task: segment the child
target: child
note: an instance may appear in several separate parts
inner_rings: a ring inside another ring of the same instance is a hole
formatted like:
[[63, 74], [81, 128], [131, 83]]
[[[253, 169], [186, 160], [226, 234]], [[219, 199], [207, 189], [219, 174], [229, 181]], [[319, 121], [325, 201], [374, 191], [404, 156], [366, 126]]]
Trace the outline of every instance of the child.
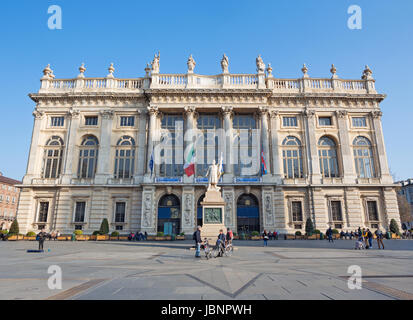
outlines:
[[359, 236], [359, 237], [355, 244], [355, 249], [360, 249], [358, 250], [365, 249], [365, 246], [363, 241], [363, 237], [361, 236]]

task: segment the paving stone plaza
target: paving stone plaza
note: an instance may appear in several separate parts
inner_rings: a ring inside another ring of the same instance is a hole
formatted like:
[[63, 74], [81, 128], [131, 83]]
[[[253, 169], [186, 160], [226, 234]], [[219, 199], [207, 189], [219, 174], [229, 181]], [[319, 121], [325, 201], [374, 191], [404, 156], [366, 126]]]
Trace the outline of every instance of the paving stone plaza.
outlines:
[[[45, 253], [27, 253], [27, 249], [37, 249], [37, 242], [0, 242], [0, 299], [15, 300], [32, 299], [73, 300], [106, 299], [113, 300], [122, 299], [221, 300], [275, 300], [279, 299], [352, 300], [398, 300], [413, 299], [413, 273], [411, 267], [413, 256], [413, 240], [388, 240], [384, 242], [385, 250], [377, 250], [375, 242], [373, 250], [354, 250], [354, 240], [337, 240], [331, 245], [328, 241], [294, 240], [274, 240], [266, 247], [262, 247], [262, 241], [234, 241], [236, 249], [233, 256], [211, 259], [195, 259], [191, 241], [157, 242], [72, 242], [45, 241]], [[359, 265], [362, 271], [362, 289], [349, 289], [347, 272], [350, 265]], [[48, 286], [48, 278], [53, 275], [48, 273], [49, 266], [59, 266], [62, 271], [62, 288], [51, 290]]]

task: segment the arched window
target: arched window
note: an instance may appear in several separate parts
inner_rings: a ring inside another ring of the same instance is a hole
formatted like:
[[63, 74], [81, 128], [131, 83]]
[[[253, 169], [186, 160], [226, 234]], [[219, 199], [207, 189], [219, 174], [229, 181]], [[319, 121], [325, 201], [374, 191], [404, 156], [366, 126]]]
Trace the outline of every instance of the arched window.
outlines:
[[320, 171], [323, 177], [331, 178], [339, 176], [337, 156], [337, 150], [335, 142], [331, 138], [327, 137], [321, 137], [318, 144], [319, 150]]
[[374, 161], [371, 143], [366, 137], [359, 136], [354, 139], [353, 144], [353, 149], [356, 171], [359, 178], [370, 178], [375, 177], [375, 172]]
[[284, 177], [287, 178], [304, 178], [303, 166], [302, 149], [300, 140], [292, 136], [289, 136], [284, 139], [283, 144], [283, 155]]
[[180, 201], [178, 197], [172, 194], [168, 195], [164, 195], [159, 201], [158, 206], [158, 216], [157, 231], [162, 232], [166, 235], [178, 234], [180, 231], [181, 214]]
[[117, 143], [115, 155], [115, 163], [114, 172], [115, 178], [131, 178], [133, 174], [134, 170], [135, 154], [135, 141], [132, 137], [128, 136], [123, 136]]
[[57, 136], [52, 136], [47, 142], [45, 148], [44, 158], [43, 173], [43, 178], [48, 179], [54, 178], [58, 178], [61, 172], [63, 149], [64, 144], [62, 139]]
[[95, 174], [98, 156], [98, 150], [99, 144], [97, 138], [93, 136], [87, 136], [82, 142], [80, 148], [79, 160], [78, 167], [78, 178], [93, 178]]

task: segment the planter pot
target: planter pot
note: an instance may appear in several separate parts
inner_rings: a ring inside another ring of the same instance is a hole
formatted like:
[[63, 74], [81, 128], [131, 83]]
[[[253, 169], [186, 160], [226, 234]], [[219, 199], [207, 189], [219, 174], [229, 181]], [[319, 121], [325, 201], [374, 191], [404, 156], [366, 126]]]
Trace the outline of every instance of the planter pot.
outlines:
[[77, 235], [76, 238], [77, 241], [87, 241], [89, 240], [89, 236], [85, 235]]
[[119, 240], [119, 236], [110, 236], [109, 239], [111, 241], [115, 241], [113, 240], [118, 241]]
[[233, 239], [235, 240], [239, 240], [239, 236], [237, 235], [232, 237], [234, 238]]
[[147, 240], [153, 240], [151, 241], [155, 240], [156, 236], [150, 235], [148, 235], [147, 238]]
[[109, 235], [97, 235], [97, 236], [96, 240], [99, 241], [105, 241], [109, 240]]
[[295, 235], [295, 239], [297, 240], [301, 240], [305, 238], [304, 237], [303, 235]]
[[295, 235], [285, 235], [285, 240], [295, 240]]
[[35, 241], [36, 240], [36, 236], [24, 236], [24, 240], [31, 241]]
[[90, 235], [89, 240], [96, 240], [97, 238], [97, 236], [95, 235]]
[[17, 241], [18, 239], [17, 235], [12, 235], [14, 236], [10, 236], [6, 239], [8, 239], [8, 241]]
[[310, 240], [316, 240], [317, 238], [317, 236], [318, 235], [314, 234], [310, 236], [307, 236], [307, 239]]
[[259, 236], [251, 236], [251, 238], [249, 239], [254, 240], [259, 240], [263, 239]]
[[123, 241], [127, 241], [128, 240], [128, 236], [120, 236], [119, 235], [118, 240]]
[[69, 237], [65, 236], [60, 236], [56, 238], [58, 239], [56, 240], [61, 241], [66, 241], [71, 239], [70, 235]]
[[177, 240], [185, 240], [185, 236], [179, 236], [179, 235], [174, 238]]

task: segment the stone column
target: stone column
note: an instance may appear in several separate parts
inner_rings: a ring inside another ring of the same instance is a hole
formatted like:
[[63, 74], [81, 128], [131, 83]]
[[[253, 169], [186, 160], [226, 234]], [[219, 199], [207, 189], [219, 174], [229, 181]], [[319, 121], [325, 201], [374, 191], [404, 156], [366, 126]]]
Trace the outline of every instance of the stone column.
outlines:
[[37, 164], [39, 163], [39, 159], [43, 159], [42, 151], [39, 145], [39, 142], [41, 130], [44, 126], [43, 122], [46, 117], [44, 117], [44, 112], [36, 110], [33, 112], [34, 120], [34, 124], [33, 128], [31, 144], [30, 148], [29, 157], [26, 175], [23, 179], [23, 184], [31, 184], [31, 180], [34, 178], [40, 178], [41, 174], [41, 170]]
[[147, 144], [146, 142], [147, 132], [147, 112], [139, 110], [139, 115], [138, 142], [137, 140], [138, 145], [136, 157], [137, 161], [135, 167], [134, 178], [136, 184], [142, 182], [145, 171], [145, 160], [147, 152], [146, 148]]
[[[264, 153], [265, 160], [267, 168], [267, 174], [263, 176], [263, 180], [271, 180], [271, 161], [269, 143], [269, 135], [270, 135], [268, 123], [268, 108], [264, 107], [259, 107], [260, 120], [261, 124], [261, 132], [262, 150]], [[260, 153], [260, 158], [258, 159], [261, 159], [261, 154]], [[260, 161], [260, 167], [261, 165], [261, 160]]]
[[[384, 141], [382, 129], [381, 119], [382, 113], [381, 111], [371, 111], [371, 116], [373, 124], [373, 128], [375, 133], [374, 136], [376, 147], [375, 153], [377, 161], [375, 161], [375, 167], [377, 175], [381, 178], [381, 183], [393, 184], [393, 180], [390, 174], [387, 159]], [[378, 168], [377, 166], [378, 163]]]
[[[154, 106], [151, 106], [147, 108], [149, 116], [148, 138], [147, 148], [146, 167], [146, 177], [150, 179], [151, 174], [150, 163], [152, 152], [154, 148], [154, 141], [156, 140], [157, 132], [157, 118], [159, 114], [159, 112], [158, 107]], [[154, 170], [152, 176], [153, 179], [155, 172], [155, 167], [157, 166], [154, 166]]]
[[[196, 108], [193, 106], [187, 106], [184, 108], [184, 112], [186, 117], [186, 123], [184, 137], [184, 164], [185, 165], [188, 155], [192, 148], [192, 145], [195, 149], [194, 141], [195, 143], [195, 130], [194, 132], [195, 124], [195, 118]], [[186, 183], [193, 183], [195, 175], [190, 176], [189, 178], [184, 171], [183, 177], [183, 181]]]
[[100, 112], [102, 121], [101, 122], [101, 131], [100, 135], [99, 148], [97, 168], [96, 174], [94, 182], [97, 184], [106, 184], [108, 180], [113, 174], [110, 169], [111, 151], [111, 143], [112, 125], [112, 121], [114, 113], [112, 110], [105, 110]]
[[279, 130], [280, 126], [280, 119], [278, 111], [270, 111], [271, 124], [272, 154], [273, 174], [275, 178], [275, 183], [280, 184], [282, 183], [283, 175], [283, 169], [281, 165], [282, 161], [280, 149], [280, 143], [278, 135]]
[[336, 112], [338, 121], [339, 136], [340, 142], [340, 147], [342, 163], [342, 169], [343, 183], [355, 183], [356, 176], [354, 166], [354, 158], [352, 154], [351, 145], [352, 142], [349, 141], [348, 128], [348, 112], [344, 110], [340, 110]]
[[305, 116], [305, 129], [306, 141], [307, 149], [306, 147], [307, 157], [307, 161], [308, 165], [307, 165], [309, 172], [308, 171], [310, 183], [315, 184], [321, 183], [321, 178], [319, 162], [318, 150], [317, 145], [318, 147], [318, 142], [315, 136], [315, 110], [306, 110], [304, 114]]
[[76, 171], [74, 171], [74, 163], [78, 158], [78, 154], [76, 154], [76, 143], [77, 133], [79, 128], [80, 122], [80, 112], [77, 110], [69, 110], [67, 117], [70, 121], [69, 123], [68, 132], [65, 143], [64, 164], [63, 169], [62, 184], [70, 184], [72, 178], [76, 178]]
[[225, 173], [222, 181], [232, 183], [234, 178], [233, 165], [234, 160], [233, 159], [233, 123], [232, 119], [233, 115], [233, 106], [223, 106], [222, 109], [222, 113], [224, 120], [225, 142], [224, 159], [224, 163]]
[[195, 220], [196, 204], [194, 198], [194, 187], [183, 187], [182, 200], [181, 231], [188, 235], [192, 234], [195, 230]]

